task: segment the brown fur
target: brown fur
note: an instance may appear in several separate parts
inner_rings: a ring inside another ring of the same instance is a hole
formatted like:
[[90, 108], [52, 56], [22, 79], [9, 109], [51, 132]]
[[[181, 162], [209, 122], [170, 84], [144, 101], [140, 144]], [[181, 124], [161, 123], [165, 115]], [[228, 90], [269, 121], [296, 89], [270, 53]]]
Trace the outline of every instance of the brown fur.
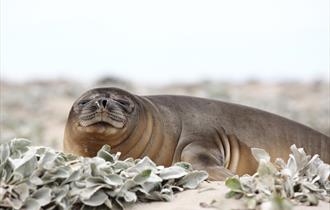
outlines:
[[290, 145], [295, 144], [299, 147], [303, 147], [308, 154], [318, 154], [325, 162], [330, 163], [330, 154], [327, 150], [330, 146], [330, 138], [323, 134], [303, 125], [285, 118], [260, 110], [240, 105], [214, 100], [193, 97], [164, 95], [160, 96], [137, 96], [116, 88], [105, 88], [91, 90], [83, 95], [94, 94], [100, 92], [107, 92], [119, 95], [129, 96], [135, 104], [135, 108], [132, 114], [128, 116], [129, 120], [124, 128], [107, 135], [92, 130], [111, 129], [106, 127], [95, 127], [87, 133], [82, 129], [78, 129], [77, 115], [72, 108], [67, 122], [64, 141], [64, 150], [78, 155], [89, 156], [95, 156], [97, 151], [105, 144], [111, 144], [113, 151], [120, 151], [123, 158], [131, 157], [136, 158], [148, 156], [158, 164], [169, 166], [174, 162], [183, 161], [188, 161], [197, 169], [203, 169], [208, 171], [211, 179], [220, 180], [235, 173], [241, 174], [254, 172], [257, 165], [250, 152], [251, 147], [262, 148], [269, 152], [272, 158], [279, 157], [287, 160], [289, 152]]

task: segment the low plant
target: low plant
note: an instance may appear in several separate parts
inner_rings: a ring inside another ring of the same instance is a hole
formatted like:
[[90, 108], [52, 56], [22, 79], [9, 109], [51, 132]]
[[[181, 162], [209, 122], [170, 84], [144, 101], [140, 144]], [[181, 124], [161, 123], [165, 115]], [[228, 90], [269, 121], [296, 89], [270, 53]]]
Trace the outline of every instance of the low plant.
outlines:
[[306, 154], [303, 148], [297, 148], [295, 144], [290, 147], [291, 151], [287, 164], [281, 159], [276, 159], [275, 163], [271, 163], [270, 155], [264, 150], [256, 148], [252, 148], [252, 153], [259, 164], [258, 170], [253, 176], [245, 175], [240, 177], [236, 176], [229, 178], [225, 181], [225, 185], [231, 190], [225, 195], [229, 198], [244, 199], [247, 209], [254, 209], [259, 206], [262, 209], [282, 210], [287, 209], [291, 209], [293, 205], [310, 205], [314, 206], [318, 205], [319, 199], [330, 203], [330, 183], [329, 179], [330, 171], [330, 166], [322, 161], [318, 155], [311, 156]]
[[168, 167], [158, 166], [147, 157], [135, 160], [131, 158], [124, 160], [119, 160], [120, 153], [114, 154], [110, 154], [110, 148], [107, 144], [98, 152], [96, 157], [90, 158], [85, 158], [57, 152], [50, 148], [31, 146], [31, 141], [24, 139], [15, 139], [7, 143], [0, 145], [0, 209], [27, 209], [31, 210], [38, 209], [121, 209], [138, 201], [168, 201], [172, 199], [175, 192], [196, 188], [202, 181], [206, 180], [208, 176], [206, 172], [193, 170], [189, 163], [180, 162]]

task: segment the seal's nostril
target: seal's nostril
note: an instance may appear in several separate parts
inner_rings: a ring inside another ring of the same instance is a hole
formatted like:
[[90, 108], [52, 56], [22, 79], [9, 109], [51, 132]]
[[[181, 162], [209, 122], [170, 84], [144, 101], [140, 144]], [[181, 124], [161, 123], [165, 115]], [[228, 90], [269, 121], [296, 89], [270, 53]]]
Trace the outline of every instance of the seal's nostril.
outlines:
[[101, 99], [101, 105], [102, 103], [103, 107], [106, 107], [107, 103], [107, 100], [103, 99], [102, 101]]

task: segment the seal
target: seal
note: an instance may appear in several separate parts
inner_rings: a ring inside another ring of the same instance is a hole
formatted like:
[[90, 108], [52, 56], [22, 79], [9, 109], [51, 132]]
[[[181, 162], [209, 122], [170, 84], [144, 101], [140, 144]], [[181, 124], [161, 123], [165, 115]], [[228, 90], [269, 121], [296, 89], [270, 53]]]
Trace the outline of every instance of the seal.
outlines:
[[209, 180], [223, 180], [227, 177], [236, 174], [255, 173], [257, 164], [250, 151], [251, 147], [262, 148], [269, 152], [272, 158], [280, 157], [284, 159], [288, 158], [290, 145], [294, 144], [298, 147], [303, 147], [310, 154], [318, 154], [325, 162], [330, 163], [330, 154], [327, 150], [330, 146], [330, 137], [301, 124], [271, 113], [245, 106], [231, 103], [194, 97], [165, 95], [145, 96], [139, 96], [117, 88], [96, 88], [86, 92], [74, 102], [67, 120], [64, 137], [64, 152], [85, 156], [95, 156], [100, 148], [105, 144], [111, 145], [112, 151], [121, 152], [122, 160], [128, 157], [139, 158], [149, 156], [155, 163], [168, 166], [175, 162], [184, 161], [191, 163], [194, 168], [205, 170], [209, 173]]

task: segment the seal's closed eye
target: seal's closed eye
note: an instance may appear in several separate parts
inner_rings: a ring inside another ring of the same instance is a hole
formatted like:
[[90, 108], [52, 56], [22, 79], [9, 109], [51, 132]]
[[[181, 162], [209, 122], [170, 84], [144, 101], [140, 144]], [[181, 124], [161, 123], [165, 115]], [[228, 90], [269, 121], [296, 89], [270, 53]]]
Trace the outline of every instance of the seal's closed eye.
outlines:
[[117, 98], [113, 100], [116, 101], [127, 113], [131, 113], [133, 110], [134, 106], [133, 102], [130, 101], [130, 100], [123, 98]]
[[78, 106], [83, 106], [92, 100], [87, 99], [84, 99], [84, 100], [79, 101]]
[[131, 105], [130, 104], [130, 102], [128, 100], [124, 99], [115, 99], [115, 101], [116, 101], [122, 105], [127, 106]]

